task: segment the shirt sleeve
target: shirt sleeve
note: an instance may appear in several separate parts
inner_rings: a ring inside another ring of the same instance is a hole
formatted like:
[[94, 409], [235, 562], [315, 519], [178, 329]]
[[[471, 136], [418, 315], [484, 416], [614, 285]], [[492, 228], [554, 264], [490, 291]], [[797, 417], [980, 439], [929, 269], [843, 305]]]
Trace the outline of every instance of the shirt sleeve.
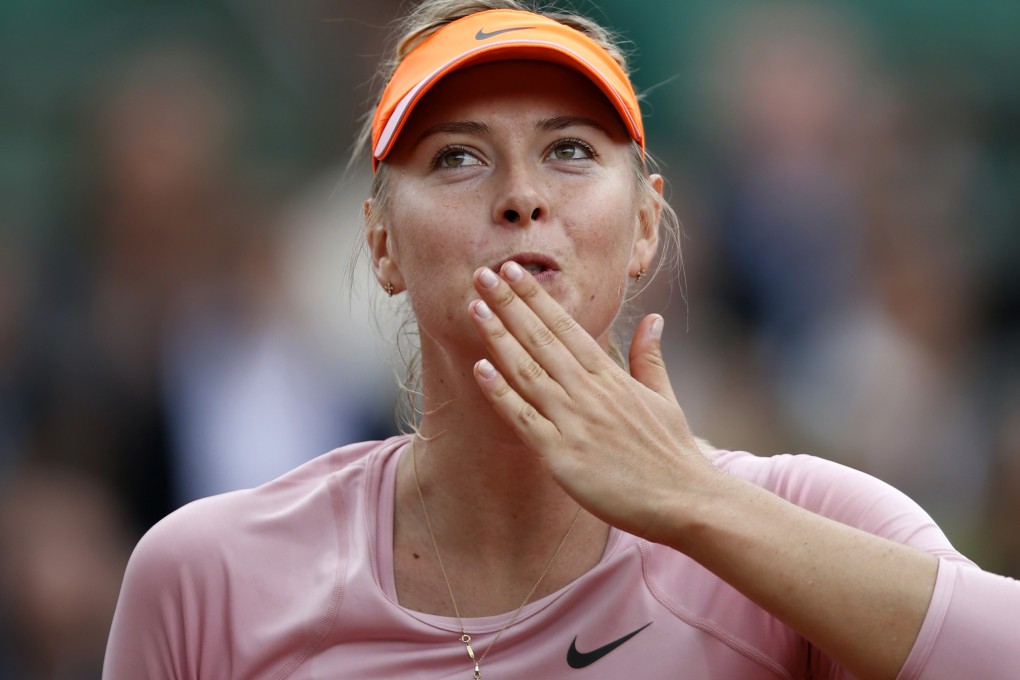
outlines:
[[[139, 542], [129, 560], [111, 630], [104, 663], [103, 680], [214, 680], [233, 678], [285, 678], [307, 657], [333, 624], [344, 592], [346, 540], [342, 497], [332, 484], [335, 456], [323, 456], [263, 486], [201, 499], [178, 509], [156, 524]], [[361, 466], [347, 466], [347, 474], [359, 478]], [[363, 452], [365, 444], [350, 450]]]
[[188, 671], [186, 635], [187, 625], [184, 619], [185, 599], [180, 578], [184, 565], [180, 554], [185, 544], [165, 519], [143, 537], [133, 552], [125, 574], [107, 646], [102, 680], [183, 680], [193, 677]]
[[934, 592], [928, 612], [912, 651], [899, 675], [899, 680], [954, 680], [960, 678], [980, 678], [990, 680], [1016, 678], [1020, 670], [1020, 582], [946, 559], [941, 559]]
[[[202, 499], [182, 507], [161, 520], [139, 541], [128, 563], [108, 641], [102, 680], [191, 680], [236, 677], [237, 665], [247, 649], [262, 641], [254, 632], [249, 643], [236, 635], [238, 630], [258, 629], [263, 619], [258, 614], [261, 603], [273, 601], [273, 595], [253, 586], [250, 566], [257, 563], [283, 584], [287, 569], [272, 570], [290, 553], [277, 545], [261, 550], [259, 543], [267, 540], [265, 531], [252, 531], [250, 526], [264, 524], [248, 490]], [[281, 597], [293, 597], [293, 591], [280, 585]], [[245, 621], [243, 628], [234, 624]]]
[[[817, 457], [784, 455], [767, 458], [727, 453], [716, 464], [767, 489], [804, 508], [843, 523], [935, 555], [940, 560], [932, 600], [915, 644], [897, 680], [958, 680], [963, 677], [990, 680], [1016, 678], [1020, 672], [1020, 581], [983, 571], [954, 548], [947, 537], [924, 510], [899, 490], [865, 473]], [[830, 669], [829, 677], [846, 677], [837, 669]]]

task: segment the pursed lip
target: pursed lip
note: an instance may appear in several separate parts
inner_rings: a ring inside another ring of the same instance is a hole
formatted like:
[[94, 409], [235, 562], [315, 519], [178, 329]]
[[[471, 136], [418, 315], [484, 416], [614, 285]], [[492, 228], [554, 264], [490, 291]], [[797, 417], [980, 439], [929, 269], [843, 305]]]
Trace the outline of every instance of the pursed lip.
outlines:
[[514, 254], [500, 261], [492, 269], [498, 273], [504, 264], [511, 261], [515, 262], [531, 273], [537, 279], [542, 282], [553, 279], [560, 271], [560, 265], [555, 259], [545, 254], [534, 252], [524, 252]]

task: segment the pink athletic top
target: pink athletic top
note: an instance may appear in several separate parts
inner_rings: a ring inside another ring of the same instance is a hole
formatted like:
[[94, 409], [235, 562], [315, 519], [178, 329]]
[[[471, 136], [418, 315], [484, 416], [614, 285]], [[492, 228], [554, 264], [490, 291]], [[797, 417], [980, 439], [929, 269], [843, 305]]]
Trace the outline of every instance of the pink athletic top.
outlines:
[[[324, 455], [263, 486], [204, 499], [179, 509], [155, 526], [138, 544], [127, 570], [107, 650], [104, 680], [190, 679], [203, 680], [470, 679], [472, 671], [455, 619], [411, 611], [397, 604], [393, 577], [392, 540], [395, 470], [406, 436], [355, 444]], [[704, 679], [844, 678], [851, 677], [799, 635], [682, 553], [613, 529], [601, 563], [570, 585], [525, 607], [483, 662], [484, 678], [563, 678], [617, 680], [630, 677]], [[742, 452], [718, 452], [714, 464], [814, 512], [924, 550], [941, 558], [935, 593], [919, 636], [899, 678], [1020, 678], [1020, 583], [982, 571], [952, 549], [946, 537], [918, 506], [890, 486], [854, 470], [810, 456], [758, 457]], [[475, 650], [482, 650], [511, 614], [464, 620]]]

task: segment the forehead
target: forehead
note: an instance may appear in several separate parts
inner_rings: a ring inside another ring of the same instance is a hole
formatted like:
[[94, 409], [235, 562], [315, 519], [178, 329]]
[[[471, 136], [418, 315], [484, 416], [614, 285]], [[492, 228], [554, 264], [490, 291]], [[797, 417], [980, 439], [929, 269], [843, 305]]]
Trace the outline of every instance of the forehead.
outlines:
[[421, 131], [445, 121], [470, 119], [478, 115], [498, 115], [512, 111], [526, 111], [536, 119], [564, 116], [576, 116], [590, 118], [601, 124], [607, 132], [624, 143], [630, 138], [619, 115], [602, 92], [586, 77], [568, 68], [548, 62], [520, 60], [479, 64], [462, 69], [448, 75], [427, 93], [414, 109], [396, 145], [416, 138]]

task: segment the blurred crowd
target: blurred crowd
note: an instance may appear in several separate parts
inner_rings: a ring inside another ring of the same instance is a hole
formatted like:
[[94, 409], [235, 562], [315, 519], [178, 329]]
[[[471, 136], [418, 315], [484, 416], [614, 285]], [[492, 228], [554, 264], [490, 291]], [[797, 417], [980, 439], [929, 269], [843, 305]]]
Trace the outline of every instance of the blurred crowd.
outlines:
[[[97, 678], [124, 565], [135, 541], [158, 519], [193, 498], [256, 485], [338, 445], [392, 434], [398, 363], [383, 301], [355, 254], [370, 171], [365, 161], [346, 171], [350, 147], [397, 2], [97, 2], [88, 10], [60, 1], [21, 1], [1, 9], [0, 134], [0, 679], [52, 680]], [[882, 17], [790, 3], [726, 4], [709, 17], [700, 3], [649, 3], [685, 24], [683, 50], [631, 15], [624, 0], [609, 0], [590, 13], [635, 37], [638, 87], [649, 90], [648, 132], [684, 226], [681, 274], [656, 277], [638, 305], [667, 314], [665, 349], [676, 391], [697, 433], [723, 448], [822, 455], [871, 473], [907, 492], [933, 515], [958, 547], [991, 570], [1020, 577], [1020, 454], [1020, 95], [964, 68], [964, 56], [889, 50]]]

